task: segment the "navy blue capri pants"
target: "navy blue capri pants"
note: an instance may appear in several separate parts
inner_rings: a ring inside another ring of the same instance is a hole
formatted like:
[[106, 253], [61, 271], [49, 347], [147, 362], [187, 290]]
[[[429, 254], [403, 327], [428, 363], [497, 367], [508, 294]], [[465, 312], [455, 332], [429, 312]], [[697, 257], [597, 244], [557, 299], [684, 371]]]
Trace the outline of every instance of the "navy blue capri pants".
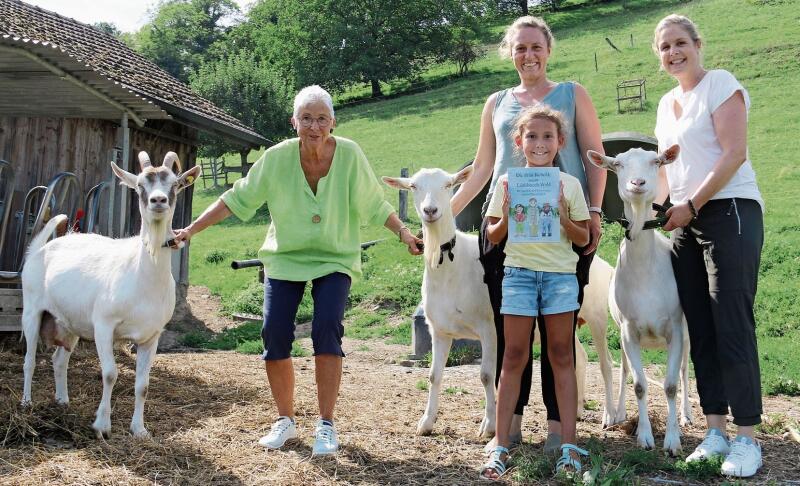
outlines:
[[[295, 319], [307, 282], [288, 281], [268, 278], [265, 284], [264, 307], [264, 320], [261, 334], [264, 346], [263, 360], [280, 360], [290, 358], [292, 346], [295, 336]], [[343, 273], [335, 272], [312, 280], [313, 315], [311, 336], [315, 355], [330, 354], [345, 357], [341, 347], [344, 330], [342, 322], [352, 278]]]

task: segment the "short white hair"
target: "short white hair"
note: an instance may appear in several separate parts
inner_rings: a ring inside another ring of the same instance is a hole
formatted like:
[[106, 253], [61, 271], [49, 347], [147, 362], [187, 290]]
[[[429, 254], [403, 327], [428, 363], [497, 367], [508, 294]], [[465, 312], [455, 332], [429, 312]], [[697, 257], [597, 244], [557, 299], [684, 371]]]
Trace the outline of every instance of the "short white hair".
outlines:
[[297, 119], [302, 108], [320, 100], [326, 105], [330, 112], [331, 117], [335, 118], [334, 114], [333, 101], [331, 95], [324, 89], [318, 85], [313, 85], [302, 88], [294, 98], [293, 113], [293, 117]]

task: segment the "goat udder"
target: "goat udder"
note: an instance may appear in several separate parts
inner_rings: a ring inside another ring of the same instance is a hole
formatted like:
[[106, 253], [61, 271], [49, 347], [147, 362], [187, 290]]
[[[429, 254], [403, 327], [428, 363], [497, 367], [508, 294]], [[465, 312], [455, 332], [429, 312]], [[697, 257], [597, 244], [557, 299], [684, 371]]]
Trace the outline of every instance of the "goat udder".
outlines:
[[63, 327], [57, 323], [54, 316], [45, 310], [42, 316], [40, 328], [40, 336], [47, 347], [58, 346], [64, 347], [67, 351], [71, 352], [72, 350]]

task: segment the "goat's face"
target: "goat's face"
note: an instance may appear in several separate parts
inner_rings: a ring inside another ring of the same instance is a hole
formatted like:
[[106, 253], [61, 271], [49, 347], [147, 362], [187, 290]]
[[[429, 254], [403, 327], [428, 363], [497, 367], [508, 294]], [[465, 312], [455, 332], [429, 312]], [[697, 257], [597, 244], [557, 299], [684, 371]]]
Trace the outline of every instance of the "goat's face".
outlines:
[[674, 162], [679, 154], [679, 145], [674, 145], [660, 154], [652, 151], [647, 151], [640, 148], [633, 148], [615, 157], [608, 157], [591, 150], [587, 152], [589, 159], [596, 165], [602, 168], [614, 171], [617, 175], [619, 196], [626, 202], [630, 204], [649, 204], [655, 199], [658, 185], [658, 171], [661, 166]]
[[454, 186], [463, 183], [471, 174], [473, 169], [471, 165], [452, 175], [440, 169], [422, 169], [409, 178], [403, 178], [383, 177], [382, 180], [388, 185], [395, 188], [409, 190], [413, 193], [415, 208], [423, 224], [428, 224], [438, 221], [444, 214], [451, 215], [450, 200]]
[[153, 167], [148, 156], [145, 152], [140, 152], [139, 157], [141, 172], [137, 175], [132, 174], [118, 167], [115, 163], [111, 162], [112, 170], [122, 183], [135, 190], [139, 197], [139, 208], [143, 219], [149, 223], [153, 222], [170, 221], [174, 212], [177, 194], [195, 181], [199, 171], [199, 166], [194, 167], [179, 175], [173, 173], [173, 164], [177, 163], [180, 172], [180, 162], [175, 152], [168, 152], [161, 166]]

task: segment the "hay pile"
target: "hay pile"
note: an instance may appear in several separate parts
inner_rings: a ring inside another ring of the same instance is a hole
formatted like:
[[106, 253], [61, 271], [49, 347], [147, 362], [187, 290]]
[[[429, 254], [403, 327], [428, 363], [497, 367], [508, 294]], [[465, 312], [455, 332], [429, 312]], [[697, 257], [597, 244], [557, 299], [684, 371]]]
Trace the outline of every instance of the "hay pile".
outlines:
[[[91, 425], [101, 392], [99, 365], [91, 343], [82, 345], [72, 358], [69, 374], [71, 404], [65, 409], [54, 404], [52, 370], [47, 353], [40, 353], [34, 383], [34, 408], [25, 411], [18, 406], [22, 385], [22, 352], [15, 343], [0, 345], [0, 484], [244, 484], [476, 484], [484, 442], [475, 436], [482, 417], [482, 390], [475, 365], [446, 369], [444, 386], [458, 386], [468, 393], [442, 394], [439, 419], [432, 437], [418, 437], [413, 434], [428, 395], [414, 385], [427, 377], [427, 370], [386, 364], [386, 358], [401, 355], [407, 349], [375, 342], [345, 341], [345, 371], [336, 417], [342, 448], [338, 458], [310, 459], [312, 436], [317, 407], [313, 376], [313, 358], [296, 358], [297, 386], [296, 405], [300, 439], [282, 451], [265, 451], [255, 444], [277, 414], [258, 357], [226, 352], [159, 354], [153, 368], [144, 421], [154, 439], [134, 440], [127, 431], [133, 408], [134, 356], [118, 351], [119, 377], [112, 400], [112, 437], [107, 441], [95, 440]], [[800, 445], [776, 435], [762, 435], [766, 464], [757, 481], [799, 479], [796, 464], [785, 464], [784, 459], [800, 457]], [[599, 425], [601, 410], [588, 411], [578, 427], [582, 441], [593, 435], [602, 439], [606, 457], [617, 460], [636, 443], [622, 427], [602, 432]], [[545, 436], [544, 412], [535, 391], [524, 426], [528, 451], [535, 451]], [[652, 417], [657, 440], [663, 440], [663, 417], [667, 408], [659, 389], [652, 388]], [[800, 401], [768, 399], [767, 410], [800, 418]], [[593, 363], [588, 371], [588, 398], [602, 403], [599, 373]], [[684, 431], [684, 448], [694, 447], [702, 437], [702, 429], [692, 426]], [[633, 399], [628, 402], [628, 416], [636, 415]], [[695, 403], [695, 418], [701, 417]]]

